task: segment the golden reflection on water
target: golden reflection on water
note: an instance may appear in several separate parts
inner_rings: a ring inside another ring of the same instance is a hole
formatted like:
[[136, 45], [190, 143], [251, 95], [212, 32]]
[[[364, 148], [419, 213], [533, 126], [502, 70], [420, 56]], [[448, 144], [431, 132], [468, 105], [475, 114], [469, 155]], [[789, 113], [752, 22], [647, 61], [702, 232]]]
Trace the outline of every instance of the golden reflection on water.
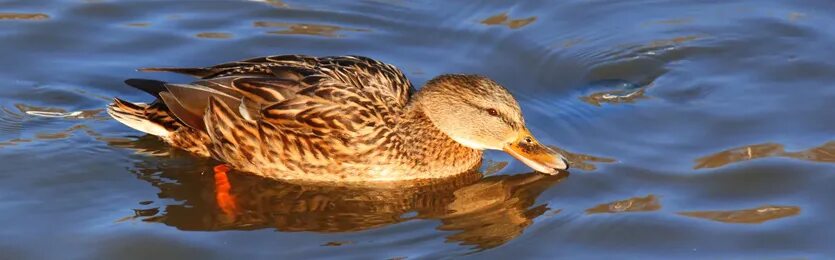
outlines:
[[330, 246], [334, 247], [338, 246], [349, 245], [353, 243], [354, 242], [348, 241], [331, 241], [321, 245], [324, 246]]
[[255, 1], [262, 2], [263, 2], [270, 5], [274, 7], [281, 8], [288, 8], [289, 6], [284, 1], [280, 0], [257, 0]]
[[232, 34], [228, 33], [216, 32], [203, 32], [195, 35], [195, 37], [201, 38], [212, 39], [227, 39], [232, 38]]
[[330, 25], [296, 23], [273, 22], [264, 21], [257, 21], [253, 23], [253, 27], [272, 28], [276, 27], [285, 28], [284, 30], [267, 32], [273, 34], [304, 35], [308, 35], [328, 37], [341, 37], [344, 36], [338, 33], [343, 31], [348, 32], [368, 32], [371, 30], [363, 29], [347, 28], [338, 26]]
[[669, 39], [656, 40], [649, 43], [647, 47], [650, 48], [659, 48], [677, 45], [685, 43], [691, 41], [700, 39], [706, 37], [703, 35], [688, 35], [676, 37]]
[[725, 211], [697, 211], [679, 212], [680, 215], [705, 219], [721, 222], [728, 223], [757, 224], [772, 220], [798, 215], [801, 210], [799, 207], [793, 206], [778, 206], [766, 205], [757, 208]]
[[586, 214], [612, 213], [657, 211], [662, 208], [656, 196], [651, 194], [644, 197], [637, 197], [601, 204], [586, 210]]
[[835, 162], [835, 141], [831, 141], [818, 146], [795, 152], [787, 152], [782, 144], [768, 143], [750, 145], [727, 150], [696, 159], [696, 163], [693, 169], [712, 168], [716, 168], [731, 164], [760, 158], [775, 157], [783, 157], [815, 162], [831, 163]]
[[50, 18], [49, 15], [42, 13], [0, 13], [0, 20], [28, 20], [33, 21], [46, 20]]
[[528, 25], [536, 21], [537, 17], [533, 16], [527, 18], [515, 19], [510, 19], [506, 12], [505, 12], [487, 18], [481, 21], [482, 24], [490, 26], [503, 25], [508, 27], [512, 29], [517, 29]]

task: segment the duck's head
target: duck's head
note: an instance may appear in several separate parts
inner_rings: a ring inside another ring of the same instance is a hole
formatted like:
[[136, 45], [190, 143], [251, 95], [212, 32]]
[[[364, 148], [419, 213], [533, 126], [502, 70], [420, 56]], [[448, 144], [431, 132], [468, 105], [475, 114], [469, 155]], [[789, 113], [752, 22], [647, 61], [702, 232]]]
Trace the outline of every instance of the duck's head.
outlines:
[[483, 150], [488, 149], [505, 151], [537, 171], [554, 175], [558, 170], [564, 170], [568, 168], [567, 162], [562, 155], [538, 142], [526, 127], [521, 111], [517, 102], [507, 90], [497, 83], [483, 76], [471, 75], [443, 75], [430, 80], [420, 92], [418, 103], [426, 115], [436, 127], [460, 144], [473, 149]]

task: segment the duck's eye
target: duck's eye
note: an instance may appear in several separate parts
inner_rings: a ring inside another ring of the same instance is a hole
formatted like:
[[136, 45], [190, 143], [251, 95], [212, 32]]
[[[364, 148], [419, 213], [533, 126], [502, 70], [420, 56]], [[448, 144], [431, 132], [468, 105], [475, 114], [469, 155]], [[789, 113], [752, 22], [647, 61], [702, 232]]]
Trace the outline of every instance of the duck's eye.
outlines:
[[493, 109], [494, 108], [490, 108], [486, 110], [489, 115], [494, 116], [498, 116], [498, 114], [497, 110]]

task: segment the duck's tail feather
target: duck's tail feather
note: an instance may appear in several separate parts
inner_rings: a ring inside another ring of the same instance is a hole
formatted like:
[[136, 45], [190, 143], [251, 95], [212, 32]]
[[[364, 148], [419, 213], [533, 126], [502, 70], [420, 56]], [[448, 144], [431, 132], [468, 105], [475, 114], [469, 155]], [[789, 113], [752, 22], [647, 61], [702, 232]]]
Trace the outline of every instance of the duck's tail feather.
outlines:
[[225, 70], [221, 68], [187, 68], [165, 67], [154, 67], [152, 68], [141, 68], [137, 71], [146, 72], [170, 72], [188, 75], [199, 78], [207, 78], [212, 77]]
[[143, 91], [154, 96], [159, 99], [160, 97], [160, 92], [166, 91], [166, 82], [156, 80], [142, 79], [129, 79], [125, 80], [125, 84]]
[[109, 115], [118, 121], [134, 129], [153, 135], [163, 137], [168, 137], [173, 130], [170, 120], [160, 120], [171, 117], [159, 118], [153, 115], [149, 115], [148, 111], [151, 105], [140, 103], [133, 103], [122, 100], [116, 97], [113, 102], [107, 106], [107, 111]]

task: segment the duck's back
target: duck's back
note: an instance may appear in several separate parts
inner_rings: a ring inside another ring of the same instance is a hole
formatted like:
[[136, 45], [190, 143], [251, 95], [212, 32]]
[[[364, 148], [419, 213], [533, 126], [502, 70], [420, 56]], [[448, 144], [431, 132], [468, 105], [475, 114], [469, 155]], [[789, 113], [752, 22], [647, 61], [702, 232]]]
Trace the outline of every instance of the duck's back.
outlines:
[[202, 79], [190, 84], [172, 84], [149, 80], [128, 80], [127, 83], [155, 95], [158, 99], [150, 105], [135, 104], [117, 99], [107, 110], [114, 118], [136, 129], [160, 136], [172, 145], [226, 162], [238, 169], [273, 178], [330, 181], [342, 179], [365, 180], [370, 179], [374, 165], [384, 165], [388, 159], [380, 155], [400, 144], [390, 141], [398, 117], [408, 101], [412, 87], [401, 71], [394, 67], [368, 58], [353, 56], [327, 57], [320, 58], [293, 55], [263, 57], [202, 68], [151, 68], [142, 70], [176, 72], [195, 76]]
[[257, 76], [287, 78], [294, 79], [299, 76], [292, 72], [301, 69], [309, 70], [331, 78], [337, 81], [365, 90], [371, 88], [379, 91], [381, 95], [388, 98], [391, 106], [404, 107], [414, 89], [411, 83], [399, 69], [394, 66], [364, 56], [336, 56], [318, 57], [302, 55], [279, 55], [260, 57], [215, 65], [210, 67], [194, 68], [144, 68], [140, 71], [160, 71], [181, 73], [204, 79], [218, 78], [232, 76]]

